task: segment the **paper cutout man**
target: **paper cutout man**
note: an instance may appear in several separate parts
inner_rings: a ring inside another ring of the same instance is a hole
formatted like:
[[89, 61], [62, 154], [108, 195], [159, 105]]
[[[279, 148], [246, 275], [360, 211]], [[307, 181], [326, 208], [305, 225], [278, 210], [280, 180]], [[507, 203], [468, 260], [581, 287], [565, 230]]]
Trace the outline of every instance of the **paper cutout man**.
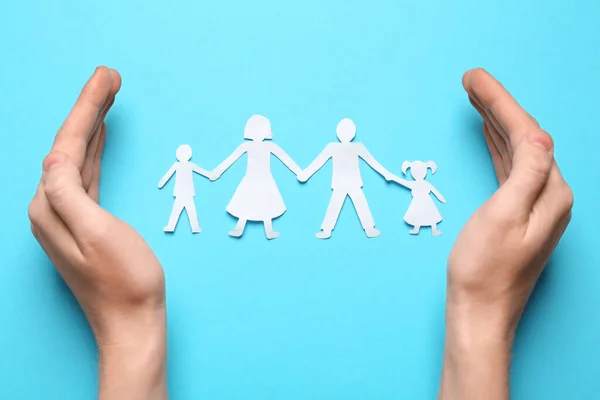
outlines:
[[376, 171], [389, 181], [393, 175], [377, 162], [362, 143], [352, 143], [356, 133], [356, 127], [352, 120], [345, 118], [338, 123], [336, 131], [340, 143], [329, 143], [317, 157], [298, 177], [301, 182], [305, 182], [331, 158], [333, 163], [332, 194], [321, 228], [321, 232], [316, 234], [317, 238], [326, 239], [330, 237], [335, 226], [346, 197], [350, 197], [353, 203], [365, 233], [370, 238], [380, 236], [380, 231], [375, 228], [375, 224], [362, 188], [363, 182], [360, 173], [359, 157], [363, 159]]
[[197, 215], [194, 200], [195, 194], [193, 178], [193, 173], [195, 172], [206, 177], [210, 177], [210, 173], [199, 167], [194, 163], [189, 161], [192, 156], [192, 148], [188, 145], [181, 145], [176, 152], [176, 157], [178, 161], [174, 163], [158, 184], [159, 189], [163, 188], [173, 175], [176, 176], [174, 192], [175, 199], [171, 214], [167, 225], [164, 229], [165, 232], [174, 232], [176, 225], [183, 210], [186, 210], [193, 233], [200, 233], [201, 229], [198, 223]]
[[247, 221], [263, 221], [266, 237], [272, 239], [279, 237], [281, 233], [273, 231], [272, 219], [279, 217], [286, 211], [286, 207], [271, 172], [270, 155], [274, 155], [293, 172], [297, 175], [301, 172], [301, 168], [275, 143], [263, 141], [272, 139], [271, 125], [268, 119], [260, 115], [254, 115], [247, 121], [244, 132], [244, 139], [251, 140], [242, 144], [213, 171], [211, 180], [216, 180], [238, 159], [246, 152], [248, 156], [246, 173], [236, 190], [225, 211], [238, 218], [238, 222], [233, 230], [229, 231], [229, 235], [233, 237], [239, 237], [243, 234]]
[[393, 175], [392, 180], [410, 189], [413, 197], [408, 209], [404, 217], [404, 221], [415, 228], [408, 233], [415, 235], [419, 233], [421, 226], [431, 226], [433, 236], [438, 236], [443, 233], [437, 229], [437, 224], [443, 220], [430, 194], [431, 192], [437, 197], [440, 202], [445, 203], [446, 201], [436, 188], [425, 179], [429, 167], [434, 175], [438, 167], [434, 161], [423, 162], [419, 161], [410, 162], [406, 161], [402, 165], [402, 170], [405, 175], [409, 167], [414, 181], [405, 180]]

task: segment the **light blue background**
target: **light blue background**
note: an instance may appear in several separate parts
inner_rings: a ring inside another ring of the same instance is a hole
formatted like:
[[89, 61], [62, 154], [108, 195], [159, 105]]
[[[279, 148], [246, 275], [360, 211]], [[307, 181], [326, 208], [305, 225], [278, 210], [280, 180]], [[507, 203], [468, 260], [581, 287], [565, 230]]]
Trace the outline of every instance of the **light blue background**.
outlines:
[[[444, 334], [445, 263], [454, 240], [468, 217], [493, 191], [496, 184], [476, 116], [460, 86], [463, 71], [481, 65], [496, 75], [555, 138], [557, 159], [577, 198], [572, 223], [534, 295], [519, 331], [512, 374], [513, 399], [591, 399], [600, 397], [600, 278], [595, 199], [599, 175], [598, 96], [600, 89], [600, 3], [593, 1], [544, 0], [488, 2], [476, 0], [257, 1], [37, 1], [4, 1], [0, 8], [0, 168], [3, 186], [0, 267], [0, 399], [93, 399], [97, 390], [96, 348], [90, 331], [74, 299], [30, 234], [26, 211], [39, 177], [41, 161], [84, 82], [100, 63], [119, 69], [123, 77], [123, 88], [110, 115], [102, 185], [102, 205], [141, 231], [161, 259], [167, 276], [169, 332], [169, 385], [172, 399], [434, 399], [437, 391]], [[273, 171], [289, 211], [274, 222], [282, 237], [268, 243], [260, 225], [250, 225], [241, 241], [226, 236], [235, 222], [224, 210], [244, 172], [244, 157], [215, 184], [197, 176], [197, 203], [203, 234], [191, 236], [185, 216], [174, 237], [161, 233], [172, 204], [172, 182], [161, 192], [155, 186], [174, 160], [175, 147], [186, 142], [193, 146], [195, 162], [211, 170], [241, 142], [245, 120], [256, 112], [271, 118], [275, 140], [304, 168], [335, 135], [337, 120], [350, 116], [357, 123], [359, 139], [383, 165], [398, 174], [403, 160], [434, 159], [440, 170], [429, 178], [449, 202], [441, 206], [443, 237], [432, 238], [427, 230], [412, 238], [402, 220], [411, 196], [399, 186], [389, 185], [363, 163], [365, 191], [382, 236], [367, 240], [348, 201], [330, 241], [315, 240], [330, 194], [331, 163], [304, 186], [274, 158]]]

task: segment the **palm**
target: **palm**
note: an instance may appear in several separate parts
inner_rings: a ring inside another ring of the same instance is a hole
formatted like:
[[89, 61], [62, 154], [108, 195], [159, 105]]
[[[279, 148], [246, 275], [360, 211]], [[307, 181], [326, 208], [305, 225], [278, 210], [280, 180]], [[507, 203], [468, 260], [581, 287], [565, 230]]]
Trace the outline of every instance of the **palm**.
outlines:
[[[463, 84], [471, 102], [483, 118], [483, 132], [491, 157], [500, 189], [478, 210], [474, 213], [461, 232], [453, 248], [449, 262], [449, 280], [454, 283], [453, 287], [468, 288], [473, 291], [483, 287], [489, 297], [505, 292], [510, 287], [518, 287], [525, 298], [533, 287], [547, 260], [569, 221], [572, 202], [572, 194], [562, 177], [553, 156], [549, 156], [547, 149], [552, 149], [552, 139], [540, 129], [539, 125], [510, 95], [496, 80], [484, 71], [476, 70], [465, 74]], [[495, 270], [488, 269], [490, 265], [502, 267]]]
[[101, 162], [106, 135], [104, 119], [111, 106], [120, 87], [120, 77], [116, 71], [100, 67], [85, 86], [71, 113], [57, 134], [52, 150], [44, 162], [44, 172], [37, 192], [30, 205], [29, 212], [34, 234], [89, 316], [93, 327], [106, 316], [99, 314], [98, 304], [120, 303], [127, 302], [134, 304], [142, 300], [158, 303], [164, 302], [164, 277], [161, 265], [148, 245], [132, 227], [112, 215], [98, 205]]

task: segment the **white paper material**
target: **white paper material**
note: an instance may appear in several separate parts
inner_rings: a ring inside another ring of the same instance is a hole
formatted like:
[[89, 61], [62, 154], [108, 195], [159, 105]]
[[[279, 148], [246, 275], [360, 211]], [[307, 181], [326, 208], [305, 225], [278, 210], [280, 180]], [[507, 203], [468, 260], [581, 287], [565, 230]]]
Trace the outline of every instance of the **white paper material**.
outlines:
[[394, 176], [377, 162], [362, 143], [352, 143], [356, 133], [356, 127], [352, 120], [345, 118], [338, 123], [336, 131], [339, 142], [329, 143], [317, 157], [298, 177], [301, 182], [305, 182], [331, 158], [333, 166], [332, 189], [332, 196], [321, 227], [321, 231], [316, 234], [317, 238], [326, 239], [330, 237], [335, 226], [345, 200], [348, 195], [352, 201], [366, 235], [370, 238], [380, 236], [380, 231], [375, 228], [375, 223], [369, 208], [366, 198], [362, 189], [363, 183], [360, 172], [360, 158], [367, 162], [369, 166], [389, 180]]
[[230, 214], [238, 219], [235, 228], [228, 232], [230, 236], [239, 237], [243, 234], [247, 221], [261, 221], [264, 225], [266, 237], [272, 239], [279, 237], [281, 233], [273, 231], [272, 219], [279, 217], [286, 211], [286, 207], [271, 172], [270, 156], [274, 155], [293, 172], [297, 175], [301, 172], [301, 168], [275, 143], [263, 141], [272, 139], [271, 125], [268, 119], [260, 115], [253, 115], [246, 123], [244, 134], [244, 139], [250, 140], [243, 143], [211, 173], [210, 180], [216, 180], [238, 159], [245, 153], [248, 157], [246, 173], [225, 210]]
[[174, 232], [176, 226], [183, 209], [187, 212], [191, 227], [193, 233], [200, 233], [201, 229], [198, 223], [197, 215], [194, 201], [195, 193], [193, 178], [194, 172], [209, 178], [210, 173], [199, 167], [194, 163], [189, 161], [192, 156], [192, 150], [189, 145], [185, 144], [179, 147], [176, 152], [176, 157], [178, 161], [174, 163], [158, 184], [158, 188], [162, 189], [167, 182], [175, 175], [175, 186], [173, 194], [175, 198], [173, 208], [168, 222], [164, 229], [165, 232]]
[[392, 180], [410, 189], [413, 198], [404, 217], [404, 221], [414, 227], [409, 233], [414, 235], [418, 234], [422, 226], [431, 226], [433, 236], [438, 236], [443, 233], [437, 229], [437, 224], [442, 221], [442, 217], [429, 193], [434, 194], [440, 202], [445, 203], [446, 201], [439, 191], [431, 184], [425, 180], [427, 174], [427, 170], [430, 169], [434, 175], [438, 167], [434, 161], [421, 162], [423, 161], [415, 161], [411, 162], [405, 161], [401, 168], [405, 175], [410, 167], [411, 176], [415, 179], [411, 181], [402, 179], [394, 175], [392, 176]]

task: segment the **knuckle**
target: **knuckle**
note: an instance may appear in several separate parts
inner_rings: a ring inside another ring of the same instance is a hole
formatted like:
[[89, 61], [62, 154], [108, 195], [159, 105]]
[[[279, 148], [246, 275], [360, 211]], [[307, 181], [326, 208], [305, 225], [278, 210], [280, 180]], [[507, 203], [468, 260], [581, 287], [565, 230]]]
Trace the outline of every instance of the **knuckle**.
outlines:
[[[546, 140], [553, 141], [552, 137], [548, 132], [543, 129], [539, 128], [535, 129], [534, 129], [532, 133], [538, 136], [540, 136], [544, 138]], [[533, 121], [537, 124], [537, 121], [531, 117]]]
[[561, 191], [560, 197], [562, 200], [563, 207], [563, 212], [566, 213], [570, 212], [573, 206], [574, 202], [574, 194], [572, 189], [565, 183], [562, 188]]
[[39, 225], [44, 215], [44, 208], [41, 202], [40, 196], [36, 195], [29, 204], [28, 209], [28, 217], [33, 227]]
[[514, 148], [518, 147], [523, 141], [531, 140], [535, 138], [536, 141], [548, 143], [553, 149], [554, 143], [552, 136], [548, 132], [544, 130], [539, 127], [539, 123], [533, 117], [529, 116], [530, 121], [531, 119], [531, 124], [523, 124], [525, 125], [521, 130], [510, 136], [511, 146]]

